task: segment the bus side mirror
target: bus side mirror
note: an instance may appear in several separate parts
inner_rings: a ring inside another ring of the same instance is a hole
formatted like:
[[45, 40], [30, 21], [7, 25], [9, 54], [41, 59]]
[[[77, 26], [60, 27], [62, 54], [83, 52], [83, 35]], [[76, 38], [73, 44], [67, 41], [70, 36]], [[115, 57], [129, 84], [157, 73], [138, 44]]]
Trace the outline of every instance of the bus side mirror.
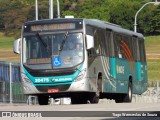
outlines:
[[94, 48], [94, 40], [93, 36], [89, 35], [86, 35], [86, 37], [87, 49], [88, 50], [92, 48]]
[[20, 42], [21, 38], [20, 38], [14, 41], [14, 43], [13, 52], [17, 54], [20, 54], [20, 48], [19, 50], [20, 46]]

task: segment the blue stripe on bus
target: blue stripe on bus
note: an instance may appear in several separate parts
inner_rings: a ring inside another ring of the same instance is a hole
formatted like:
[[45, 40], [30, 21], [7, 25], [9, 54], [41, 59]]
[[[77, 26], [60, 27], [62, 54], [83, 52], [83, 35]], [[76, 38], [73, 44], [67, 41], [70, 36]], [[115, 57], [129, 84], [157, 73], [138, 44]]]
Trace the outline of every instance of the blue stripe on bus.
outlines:
[[140, 62], [136, 62], [136, 70], [137, 80], [141, 81], [139, 80], [143, 79], [141, 77], [141, 63]]
[[110, 70], [112, 71], [110, 71], [113, 78], [116, 78], [116, 59], [114, 58], [110, 58]]

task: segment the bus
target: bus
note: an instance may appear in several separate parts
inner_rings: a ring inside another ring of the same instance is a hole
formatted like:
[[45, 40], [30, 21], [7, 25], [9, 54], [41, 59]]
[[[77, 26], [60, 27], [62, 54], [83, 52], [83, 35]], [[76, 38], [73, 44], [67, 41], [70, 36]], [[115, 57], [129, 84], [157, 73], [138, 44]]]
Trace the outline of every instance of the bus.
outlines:
[[144, 38], [142, 34], [125, 29], [118, 25], [94, 19], [76, 18], [56, 18], [52, 19], [25, 22], [22, 26], [21, 38], [14, 41], [14, 52], [21, 54], [20, 66], [21, 70], [22, 82], [25, 94], [30, 95], [36, 95], [38, 98], [39, 105], [48, 105], [48, 98], [57, 98], [70, 97], [72, 105], [73, 104], [98, 103], [99, 99], [102, 98], [114, 99], [117, 103], [124, 102], [132, 102], [132, 94], [141, 94], [147, 90], [147, 66], [144, 42]]

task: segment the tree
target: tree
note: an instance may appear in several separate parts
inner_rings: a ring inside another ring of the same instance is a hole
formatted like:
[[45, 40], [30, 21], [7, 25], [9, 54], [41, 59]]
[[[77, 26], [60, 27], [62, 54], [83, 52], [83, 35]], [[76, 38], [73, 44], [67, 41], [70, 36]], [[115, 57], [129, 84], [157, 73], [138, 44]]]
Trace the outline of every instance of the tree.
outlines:
[[[151, 34], [157, 34], [158, 30], [156, 33], [156, 28], [158, 24], [156, 23], [159, 23], [159, 19], [160, 15], [159, 17], [158, 12], [159, 11], [157, 6], [155, 6], [152, 4], [148, 5], [144, 7], [146, 8], [141, 9], [143, 10], [138, 14], [137, 19], [137, 25], [138, 23], [137, 28], [138, 32], [148, 35]], [[139, 7], [140, 8], [143, 4]]]
[[[108, 12], [109, 14], [108, 10], [109, 11], [107, 6], [108, 2], [105, 0], [88, 0], [84, 1], [77, 1], [80, 3], [75, 5], [77, 6], [74, 7], [74, 12], [75, 12], [77, 13], [75, 14], [72, 12], [69, 13], [71, 13], [77, 16], [74, 17], [81, 18], [91, 18], [98, 19], [106, 21], [109, 19], [109, 15]], [[69, 12], [67, 11], [68, 12], [63, 12], [63, 16], [68, 14]]]
[[132, 2], [129, 0], [119, 0], [119, 1], [111, 3], [110, 6], [110, 17], [109, 21], [116, 24], [120, 25], [125, 28], [128, 29], [133, 30], [134, 18], [135, 15], [138, 7], [136, 7], [140, 5], [139, 2], [133, 2], [132, 0]]
[[[72, 15], [76, 17], [77, 18], [84, 18], [97, 19], [101, 20], [106, 21], [120, 25], [125, 28], [132, 30], [133, 30], [134, 18], [136, 13], [142, 5], [146, 3], [146, 2], [155, 1], [153, 0], [142, 0], [144, 1], [136, 0], [83, 0], [60, 0], [61, 16], [63, 17], [67, 15]], [[7, 34], [13, 34], [18, 31], [20, 32], [21, 26], [25, 21], [31, 20], [35, 20], [35, 0], [0, 0], [0, 29], [4, 29]], [[152, 5], [147, 5], [140, 13], [137, 18], [137, 22], [138, 24], [137, 28], [138, 32], [144, 33], [147, 34], [158, 34], [160, 31], [160, 6], [156, 7]], [[39, 19], [48, 19], [49, 17], [49, 0], [39, 0]], [[57, 17], [57, 5], [56, 0], [54, 0], [54, 17]]]
[[3, 22], [5, 29], [6, 34], [11, 34], [9, 33], [14, 34], [15, 34], [16, 31], [21, 28], [21, 23], [26, 20], [25, 17], [25, 16], [27, 13], [27, 8], [24, 7], [21, 3], [21, 2], [14, 1], [10, 0], [10, 2], [9, 0], [10, 4], [8, 4], [8, 9], [4, 12], [3, 13], [4, 18], [3, 16]]
[[151, 25], [152, 30], [147, 32], [151, 32], [153, 34], [160, 34], [160, 6], [158, 6], [157, 9], [154, 10], [152, 16], [151, 23], [152, 27]]

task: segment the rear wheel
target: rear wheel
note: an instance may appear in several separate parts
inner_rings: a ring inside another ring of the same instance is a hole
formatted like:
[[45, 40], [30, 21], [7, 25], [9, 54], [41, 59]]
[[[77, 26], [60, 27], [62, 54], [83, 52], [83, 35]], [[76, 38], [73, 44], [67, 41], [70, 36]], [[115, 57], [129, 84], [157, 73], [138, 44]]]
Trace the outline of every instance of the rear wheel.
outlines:
[[124, 102], [131, 102], [132, 100], [132, 86], [131, 81], [128, 86], [128, 93], [124, 98]]
[[132, 84], [133, 83], [129, 82], [128, 89], [128, 93], [126, 94], [120, 94], [116, 97], [115, 101], [117, 102], [115, 103], [120, 103], [125, 102], [123, 103], [127, 102], [128, 102], [128, 103], [132, 101]]
[[48, 101], [49, 97], [47, 96], [39, 95], [38, 98], [39, 105], [48, 105]]

